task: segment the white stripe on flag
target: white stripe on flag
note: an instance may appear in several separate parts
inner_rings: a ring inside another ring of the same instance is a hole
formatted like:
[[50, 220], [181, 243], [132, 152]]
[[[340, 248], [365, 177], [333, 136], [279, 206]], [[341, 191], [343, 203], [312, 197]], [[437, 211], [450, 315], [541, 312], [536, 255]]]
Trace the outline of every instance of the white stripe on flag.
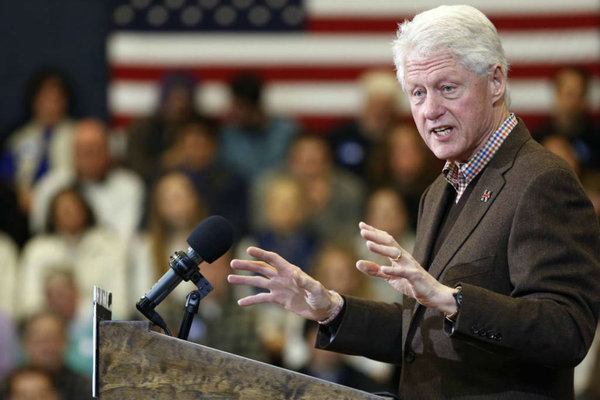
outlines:
[[[393, 65], [390, 45], [394, 35], [368, 34], [345, 35], [323, 34], [263, 34], [259, 35], [245, 34], [173, 34], [169, 33], [157, 34], [138, 34], [118, 32], [112, 35], [109, 40], [109, 60], [112, 66], [138, 64], [174, 66], [229, 65], [243, 67], [254, 67], [276, 65], [292, 65], [296, 66], [315, 65]], [[600, 37], [597, 30], [517, 32], [501, 33], [506, 53], [511, 63], [532, 62], [574, 63], [600, 59]]]

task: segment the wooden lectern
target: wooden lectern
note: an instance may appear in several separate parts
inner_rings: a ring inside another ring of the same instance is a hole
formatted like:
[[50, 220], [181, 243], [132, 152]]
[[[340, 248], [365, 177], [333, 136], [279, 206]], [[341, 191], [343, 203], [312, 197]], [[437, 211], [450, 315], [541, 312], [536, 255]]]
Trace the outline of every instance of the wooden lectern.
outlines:
[[321, 380], [273, 366], [150, 331], [148, 322], [100, 321], [99, 326], [97, 346], [99, 360], [98, 377], [100, 400], [156, 399], [181, 400], [195, 399], [242, 400], [279, 400], [301, 399], [322, 400], [383, 399], [378, 396]]

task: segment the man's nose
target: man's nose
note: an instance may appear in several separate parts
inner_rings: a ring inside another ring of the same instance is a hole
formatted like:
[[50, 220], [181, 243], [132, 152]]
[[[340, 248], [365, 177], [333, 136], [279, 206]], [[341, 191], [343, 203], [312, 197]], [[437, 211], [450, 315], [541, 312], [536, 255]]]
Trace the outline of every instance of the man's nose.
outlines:
[[429, 93], [426, 98], [424, 108], [425, 106], [425, 117], [430, 120], [435, 120], [439, 118], [444, 112], [443, 102], [435, 92]]

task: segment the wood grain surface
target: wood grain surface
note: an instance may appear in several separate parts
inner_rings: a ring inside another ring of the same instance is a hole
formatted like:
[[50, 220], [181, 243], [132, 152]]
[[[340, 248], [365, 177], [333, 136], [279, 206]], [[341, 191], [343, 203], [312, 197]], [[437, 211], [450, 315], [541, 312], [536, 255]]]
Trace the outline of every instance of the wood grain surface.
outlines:
[[105, 400], [156, 399], [211, 399], [253, 400], [272, 399], [276, 400], [305, 399], [325, 400], [382, 399], [374, 395], [231, 354], [150, 331], [148, 322], [102, 321], [100, 327], [99, 339], [100, 353], [100, 399]]

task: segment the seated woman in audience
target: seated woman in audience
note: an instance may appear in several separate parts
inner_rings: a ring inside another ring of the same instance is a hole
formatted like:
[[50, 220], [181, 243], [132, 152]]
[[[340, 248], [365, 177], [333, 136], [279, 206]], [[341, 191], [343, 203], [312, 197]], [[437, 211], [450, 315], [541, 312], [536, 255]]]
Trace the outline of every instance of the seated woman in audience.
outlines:
[[44, 283], [47, 276], [57, 267], [68, 267], [74, 275], [79, 293], [79, 304], [83, 312], [91, 312], [91, 302], [93, 286], [98, 285], [113, 293], [113, 313], [116, 318], [126, 318], [135, 305], [127, 303], [127, 265], [126, 250], [122, 242], [116, 234], [96, 226], [94, 216], [89, 205], [75, 188], [67, 188], [58, 192], [52, 199], [48, 216], [47, 233], [35, 236], [25, 245], [21, 259], [20, 278], [20, 313], [25, 314], [37, 311], [44, 307]]
[[67, 80], [61, 71], [53, 69], [45, 69], [38, 72], [32, 76], [28, 84], [26, 96], [29, 116], [29, 121], [10, 136], [7, 142], [7, 152], [3, 165], [3, 174], [12, 175], [18, 195], [20, 205], [25, 211], [29, 211], [31, 204], [31, 190], [34, 183], [47, 172], [52, 169], [71, 168], [72, 164], [71, 149], [73, 124], [69, 116], [70, 111], [71, 91]]
[[[204, 204], [188, 176], [181, 172], [168, 172], [157, 181], [152, 191], [148, 225], [147, 231], [136, 238], [130, 249], [130, 255], [132, 294], [130, 301], [135, 304], [169, 268], [169, 256], [176, 251], [185, 251], [188, 247], [187, 238], [199, 222], [207, 216]], [[183, 314], [185, 300], [188, 293], [197, 287], [191, 282], [182, 282], [157, 308], [157, 312], [163, 317], [173, 333], [177, 331]]]

